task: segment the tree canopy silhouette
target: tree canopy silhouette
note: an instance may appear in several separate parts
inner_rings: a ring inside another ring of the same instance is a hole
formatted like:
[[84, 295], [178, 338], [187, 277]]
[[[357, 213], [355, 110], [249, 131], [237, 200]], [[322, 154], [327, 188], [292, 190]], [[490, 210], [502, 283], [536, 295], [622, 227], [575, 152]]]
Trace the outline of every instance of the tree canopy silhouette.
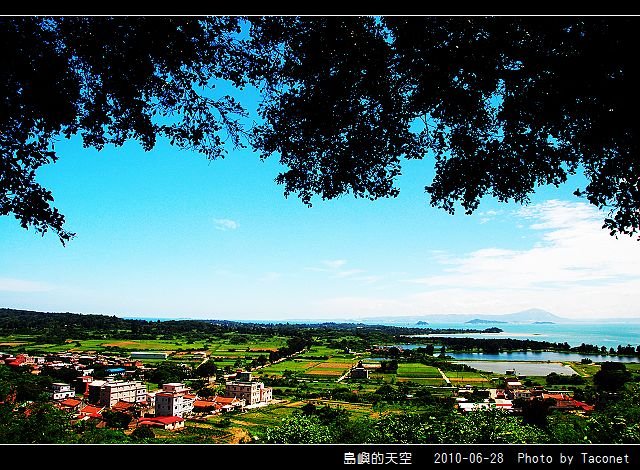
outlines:
[[[316, 197], [330, 199], [346, 194], [372, 199], [397, 196], [396, 181], [403, 159], [435, 158], [435, 178], [424, 187], [432, 205], [453, 213], [459, 207], [472, 214], [485, 194], [501, 200], [525, 203], [539, 185], [562, 185], [572, 173], [583, 172], [588, 183], [574, 192], [607, 213], [603, 225], [612, 235], [637, 233], [640, 214], [638, 105], [637, 18], [626, 17], [219, 17], [1, 17], [0, 41], [4, 55], [0, 76], [0, 214], [16, 216], [23, 227], [55, 231], [63, 243], [74, 235], [64, 228], [64, 217], [52, 204], [52, 194], [36, 182], [36, 169], [56, 160], [55, 139], [80, 134], [85, 146], [98, 148], [136, 138], [149, 151], [160, 135], [179, 147], [196, 150], [211, 159], [223, 158], [228, 146], [251, 146], [264, 159], [276, 155], [286, 168], [276, 179], [287, 195], [296, 194], [308, 205]], [[249, 84], [260, 90], [259, 123], [242, 127], [248, 111], [232, 96], [214, 89], [221, 79], [240, 89]]]

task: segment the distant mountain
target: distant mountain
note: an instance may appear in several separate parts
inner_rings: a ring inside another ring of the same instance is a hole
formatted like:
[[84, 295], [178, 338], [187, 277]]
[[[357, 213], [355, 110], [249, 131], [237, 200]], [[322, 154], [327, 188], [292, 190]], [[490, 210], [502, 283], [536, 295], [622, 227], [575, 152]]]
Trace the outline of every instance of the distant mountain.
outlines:
[[[558, 316], [557, 316], [545, 310], [533, 308], [515, 313], [501, 316], [504, 320], [512, 322], [565, 322], [568, 320]], [[495, 315], [490, 317], [495, 318]]]
[[509, 323], [505, 321], [495, 320], [490, 320], [475, 318], [475, 319], [467, 321], [464, 323], [471, 324], [494, 324], [498, 323], [500, 324]]
[[530, 323], [539, 322], [570, 323], [580, 321], [571, 319], [560, 317], [542, 309], [533, 308], [526, 310], [509, 314], [437, 314], [417, 316], [409, 316], [377, 317], [361, 318], [358, 320], [366, 323], [375, 322], [387, 324], [399, 324], [397, 325], [416, 324], [419, 320], [432, 325], [440, 323], [464, 323], [475, 324], [498, 323]]

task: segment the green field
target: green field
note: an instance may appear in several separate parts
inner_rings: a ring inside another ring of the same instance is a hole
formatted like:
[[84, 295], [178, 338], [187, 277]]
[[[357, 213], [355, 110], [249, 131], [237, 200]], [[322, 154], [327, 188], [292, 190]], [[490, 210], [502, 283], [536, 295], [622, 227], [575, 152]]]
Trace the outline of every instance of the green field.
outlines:
[[600, 370], [600, 365], [596, 364], [583, 364], [575, 362], [566, 363], [578, 374], [583, 377], [590, 377]]
[[330, 357], [336, 355], [338, 351], [336, 349], [321, 345], [312, 345], [309, 350], [296, 356], [300, 358], [311, 357], [316, 357], [325, 356]]
[[371, 404], [359, 404], [322, 400], [293, 400], [270, 405], [266, 407], [249, 410], [239, 413], [224, 414], [208, 417], [207, 422], [214, 424], [219, 423], [226, 418], [229, 418], [233, 427], [241, 428], [250, 434], [255, 435], [258, 429], [273, 426], [279, 426], [282, 422], [282, 420], [288, 417], [308, 403], [312, 403], [319, 407], [328, 405], [334, 408], [339, 408], [347, 410], [352, 418], [355, 418], [375, 415]]
[[320, 363], [319, 361], [311, 361], [296, 358], [270, 365], [260, 369], [255, 372], [256, 375], [276, 376], [277, 377], [282, 376], [285, 371], [300, 372], [302, 373]]
[[208, 351], [212, 357], [220, 357], [222, 362], [228, 359], [231, 364], [238, 358], [251, 360], [262, 355], [268, 357], [270, 351], [274, 351], [286, 344], [286, 338], [280, 337], [275, 337], [268, 340], [259, 337], [254, 341], [240, 345], [231, 343], [229, 338], [210, 340], [191, 341], [163, 339], [146, 340], [129, 339], [125, 340], [109, 338], [84, 340], [68, 340], [63, 344], [38, 343], [35, 338], [25, 335], [13, 335], [0, 338], [0, 344], [4, 343], [6, 347], [19, 347], [27, 352], [55, 353], [64, 352], [94, 352], [101, 353], [123, 351], [127, 352], [136, 351], [163, 351], [172, 355], [182, 352], [186, 353], [180, 360], [184, 362], [197, 361], [193, 358], [188, 357], [189, 351]]
[[[226, 430], [232, 436], [241, 434], [253, 436], [260, 434], [260, 431], [264, 431], [265, 427], [281, 425], [283, 419], [292, 415], [295, 410], [303, 406], [306, 402], [295, 401], [293, 402], [288, 402], [272, 404], [266, 407], [259, 408], [245, 411], [241, 413], [227, 413], [218, 415], [207, 418], [207, 422], [214, 426], [219, 425], [224, 419], [229, 419], [232, 425]], [[229, 438], [225, 439], [229, 443]]]
[[441, 378], [441, 374], [436, 367], [430, 366], [424, 364], [418, 363], [400, 363], [398, 367], [397, 374], [397, 378]]
[[449, 379], [452, 385], [464, 385], [469, 384], [474, 386], [483, 387], [488, 387], [492, 384], [488, 374], [484, 374], [476, 372], [462, 371], [449, 371], [445, 373]]

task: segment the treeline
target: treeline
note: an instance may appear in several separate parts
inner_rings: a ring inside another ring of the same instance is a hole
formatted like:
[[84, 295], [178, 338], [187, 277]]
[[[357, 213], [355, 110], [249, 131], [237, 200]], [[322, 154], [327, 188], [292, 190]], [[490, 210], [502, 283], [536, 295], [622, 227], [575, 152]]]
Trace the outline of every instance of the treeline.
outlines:
[[[432, 348], [434, 344], [443, 345], [449, 350], [494, 353], [505, 351], [542, 351], [547, 350], [585, 354], [603, 354], [640, 355], [640, 346], [620, 345], [616, 348], [587, 344], [572, 347], [566, 342], [560, 343], [527, 339], [451, 337], [438, 336], [422, 337], [412, 336], [418, 334], [429, 334], [474, 333], [493, 330], [412, 328], [408, 327], [329, 322], [319, 323], [273, 323], [239, 322], [224, 320], [161, 320], [126, 319], [106, 315], [67, 313], [50, 313], [2, 308], [0, 312], [0, 336], [18, 334], [34, 336], [36, 343], [49, 344], [62, 344], [69, 340], [100, 339], [107, 337], [115, 339], [182, 339], [188, 342], [205, 341], [233, 333], [233, 341], [239, 344], [250, 341], [242, 335], [258, 336], [264, 338], [278, 337], [301, 338], [309, 345], [312, 338], [320, 339], [331, 347], [363, 351], [380, 344], [418, 344]], [[297, 348], [289, 345], [270, 358], [271, 362], [290, 354], [287, 348]]]
[[[34, 336], [37, 343], [48, 344], [62, 344], [69, 340], [101, 339], [106, 336], [115, 339], [173, 339], [180, 338], [188, 341], [203, 341], [235, 332], [234, 341], [239, 344], [243, 342], [243, 335], [258, 335], [265, 338], [277, 336], [286, 337], [306, 337], [315, 336], [331, 342], [340, 343], [345, 347], [364, 349], [376, 344], [394, 342], [399, 334], [405, 335], [436, 332], [445, 333], [476, 332], [481, 330], [461, 330], [453, 329], [439, 330], [378, 325], [367, 325], [359, 323], [271, 323], [239, 322], [227, 320], [163, 320], [125, 319], [115, 316], [61, 312], [42, 312], [1, 308], [0, 313], [0, 335], [6, 336], [18, 334]], [[345, 341], [345, 334], [351, 339]], [[284, 350], [283, 355], [289, 354]]]

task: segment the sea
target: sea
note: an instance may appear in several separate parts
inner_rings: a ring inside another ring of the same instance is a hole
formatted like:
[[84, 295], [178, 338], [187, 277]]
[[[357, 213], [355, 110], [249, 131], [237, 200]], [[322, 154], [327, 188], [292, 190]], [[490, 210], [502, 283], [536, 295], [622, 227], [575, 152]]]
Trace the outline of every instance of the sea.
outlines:
[[486, 333], [438, 334], [437, 336], [484, 338], [502, 338], [525, 339], [562, 343], [566, 342], [572, 347], [579, 346], [583, 343], [593, 345], [604, 346], [608, 349], [612, 347], [616, 349], [618, 345], [626, 346], [630, 345], [637, 347], [640, 343], [640, 323], [606, 323], [601, 322], [597, 323], [560, 323], [546, 324], [524, 323], [473, 324], [463, 323], [432, 323], [425, 325], [393, 324], [398, 326], [440, 329], [450, 328], [477, 329], [481, 330], [491, 327], [501, 328], [502, 333]]
[[[476, 329], [480, 330], [491, 327], [498, 327], [504, 331], [497, 333], [426, 334], [423, 336], [446, 337], [497, 338], [530, 339], [536, 341], [544, 341], [562, 343], [567, 342], [571, 347], [579, 346], [583, 343], [617, 349], [618, 345], [626, 346], [630, 345], [636, 348], [640, 343], [640, 323], [624, 322], [600, 323], [555, 323], [551, 324], [521, 323], [478, 324], [458, 323], [432, 323], [425, 325], [393, 324], [397, 326], [409, 326], [422, 328], [445, 329], [451, 328]], [[547, 351], [534, 352], [530, 351], [515, 351], [496, 353], [476, 353], [452, 352], [448, 354], [457, 360], [480, 369], [474, 361], [510, 361], [517, 365], [519, 371], [524, 368], [520, 362], [552, 362], [573, 361], [578, 362], [585, 358], [591, 359], [594, 363], [606, 361], [619, 362], [640, 362], [640, 356], [628, 356], [570, 353]], [[419, 345], [400, 345], [405, 348], [415, 348]], [[565, 376], [568, 371], [552, 370]]]

